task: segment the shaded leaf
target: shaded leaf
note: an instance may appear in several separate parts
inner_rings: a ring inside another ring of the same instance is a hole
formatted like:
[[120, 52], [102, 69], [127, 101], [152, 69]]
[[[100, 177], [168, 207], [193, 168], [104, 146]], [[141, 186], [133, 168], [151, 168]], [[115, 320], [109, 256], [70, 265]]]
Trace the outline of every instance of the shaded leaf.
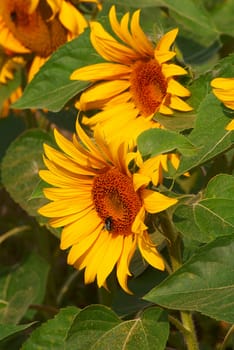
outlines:
[[213, 318], [233, 323], [234, 319], [234, 261], [233, 257], [234, 251], [234, 242], [233, 237], [229, 236], [220, 237], [204, 246], [188, 261], [184, 265], [171, 275], [158, 286], [150, 291], [144, 298], [145, 299], [171, 309], [198, 311]]
[[7, 340], [26, 330], [32, 326], [36, 322], [31, 322], [33, 323], [18, 325], [4, 324], [0, 324], [0, 344], [1, 346], [1, 342]]
[[44, 131], [37, 129], [31, 130], [25, 132], [16, 139], [10, 146], [2, 162], [2, 181], [5, 187], [15, 201], [30, 215], [35, 216], [40, 216], [37, 213], [37, 209], [45, 203], [45, 199], [30, 199], [35, 187], [36, 187], [40, 180], [38, 173], [39, 169], [44, 168], [42, 157], [43, 153], [43, 143], [53, 144], [52, 137]]
[[188, 141], [192, 143], [196, 147], [197, 151], [196, 154], [189, 157], [182, 157], [180, 165], [176, 175], [181, 175], [192, 168], [202, 164], [213, 158], [231, 147], [233, 142], [231, 132], [224, 129], [230, 120], [228, 116], [225, 113], [222, 105], [211, 92], [206, 97], [200, 105], [197, 116], [197, 119], [193, 130], [188, 137]]
[[21, 350], [27, 350], [38, 349], [43, 350], [65, 349], [65, 340], [68, 332], [70, 328], [73, 323], [74, 319], [80, 311], [78, 308], [71, 306], [64, 309], [61, 309], [59, 313], [52, 319], [43, 324], [34, 331], [32, 332], [30, 337], [22, 346]]
[[0, 323], [17, 324], [25, 314], [30, 304], [34, 303], [36, 304], [40, 304], [44, 297], [49, 267], [45, 261], [39, 256], [35, 254], [31, 254], [28, 258], [23, 261], [20, 265], [16, 266], [7, 273], [0, 275]]
[[89, 39], [90, 32], [87, 28], [84, 33], [77, 38], [61, 46], [42, 67], [33, 79], [27, 86], [24, 91], [23, 96], [14, 105], [14, 107], [23, 109], [26, 108], [45, 108], [54, 112], [58, 111], [72, 98], [84, 89], [89, 83], [83, 81], [70, 80], [70, 76], [72, 72], [80, 67], [99, 62], [101, 60], [99, 56], [94, 54], [94, 50]]
[[203, 198], [193, 202], [189, 205], [182, 205], [177, 208], [174, 213], [174, 222], [176, 227], [181, 233], [190, 238], [202, 242], [207, 242], [222, 235], [234, 234], [234, 177], [226, 174], [220, 174], [211, 179], [208, 184]]

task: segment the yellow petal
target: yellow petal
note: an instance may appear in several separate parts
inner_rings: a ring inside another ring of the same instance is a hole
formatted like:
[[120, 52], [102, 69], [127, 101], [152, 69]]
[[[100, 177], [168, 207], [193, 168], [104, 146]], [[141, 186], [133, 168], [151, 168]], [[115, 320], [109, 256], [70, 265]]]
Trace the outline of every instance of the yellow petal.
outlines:
[[137, 243], [142, 256], [150, 265], [160, 270], [164, 270], [165, 268], [164, 263], [162, 258], [159, 254], [156, 248], [153, 244], [153, 243], [150, 239], [148, 234], [145, 231], [143, 235], [144, 236], [138, 236]]
[[234, 89], [234, 78], [216, 78], [211, 81], [211, 86], [215, 88], [218, 88], [226, 90]]
[[183, 86], [178, 82], [173, 79], [169, 79], [168, 83], [167, 92], [167, 93], [171, 93], [170, 94], [182, 97], [186, 97], [190, 96], [190, 91], [186, 88]]
[[86, 199], [84, 198], [80, 201], [78, 201], [73, 197], [66, 199], [49, 203], [45, 205], [38, 210], [39, 213], [44, 216], [53, 218], [54, 217], [62, 217], [79, 212], [80, 212], [93, 205], [92, 197], [90, 196], [91, 197]]
[[62, 232], [61, 239], [60, 248], [64, 250], [73, 245], [78, 244], [81, 240], [85, 239], [92, 233], [102, 229], [103, 225], [101, 220], [98, 216], [95, 210], [96, 209], [88, 208], [87, 209], [80, 213], [80, 217], [77, 217], [77, 220], [67, 225], [64, 228]]
[[92, 65], [83, 67], [78, 69], [73, 72], [70, 78], [70, 79], [75, 80], [93, 81], [102, 80], [110, 80], [124, 78], [133, 70], [128, 66], [115, 63], [99, 63]]
[[[234, 118], [226, 127], [225, 129], [228, 130], [234, 130]], [[234, 110], [234, 105], [233, 108]]]
[[103, 255], [101, 257], [102, 263], [98, 265], [97, 274], [97, 283], [99, 287], [103, 286], [107, 278], [111, 272], [114, 268], [115, 265], [119, 259], [122, 251], [124, 239], [124, 235], [116, 235], [114, 236], [110, 235], [110, 240], [107, 245]]
[[132, 294], [132, 293], [128, 288], [127, 284], [127, 280], [128, 276], [132, 276], [129, 270], [129, 265], [136, 248], [136, 238], [131, 235], [129, 235], [124, 237], [123, 248], [121, 255], [117, 264], [117, 270], [116, 268], [117, 274], [117, 278], [119, 283], [123, 290], [125, 290], [127, 293]]
[[162, 66], [162, 72], [166, 78], [174, 76], [183, 75], [188, 74], [188, 72], [183, 68], [177, 65], [173, 64], [169, 64], [163, 63]]
[[86, 110], [90, 109], [89, 106], [91, 103], [91, 108], [94, 109], [96, 108], [95, 104], [96, 104], [98, 108], [98, 102], [100, 101], [104, 101], [108, 99], [110, 99], [116, 96], [129, 88], [130, 84], [130, 82], [126, 80], [113, 80], [115, 81], [111, 81], [103, 82], [93, 86], [82, 93], [80, 100], [80, 105], [81, 103], [82, 110]]
[[169, 50], [171, 46], [174, 42], [178, 33], [178, 28], [176, 28], [172, 30], [163, 35], [159, 42], [158, 42], [157, 46], [157, 50], [164, 51], [169, 51]]
[[143, 189], [145, 190], [142, 190], [142, 197], [144, 202], [145, 210], [150, 213], [157, 213], [162, 211], [177, 203], [177, 199], [168, 197], [158, 192], [152, 191], [147, 189]]
[[192, 107], [190, 106], [185, 102], [178, 97], [176, 96], [171, 96], [170, 104], [169, 106], [174, 109], [176, 110], [183, 111], [188, 112], [186, 111], [191, 111], [192, 109]]
[[28, 81], [29, 83], [38, 72], [40, 69], [45, 63], [49, 58], [49, 57], [46, 58], [38, 56], [35, 56], [30, 67], [28, 75]]
[[82, 33], [83, 33], [84, 29], [89, 25], [84, 17], [73, 5], [66, 1], [62, 1], [62, 5], [61, 9], [59, 13], [59, 19], [63, 26], [72, 33], [74, 37]]
[[100, 226], [98, 226], [97, 229], [90, 234], [85, 237], [82, 241], [72, 246], [69, 252], [67, 260], [69, 262], [67, 263], [71, 265], [75, 264], [78, 259], [84, 254], [85, 254], [91, 250], [95, 242], [96, 240], [97, 242], [102, 235], [102, 230]]
[[9, 50], [16, 53], [28, 53], [31, 51], [22, 45], [20, 41], [17, 40], [9, 30], [4, 21], [2, 17], [0, 17], [0, 45]]

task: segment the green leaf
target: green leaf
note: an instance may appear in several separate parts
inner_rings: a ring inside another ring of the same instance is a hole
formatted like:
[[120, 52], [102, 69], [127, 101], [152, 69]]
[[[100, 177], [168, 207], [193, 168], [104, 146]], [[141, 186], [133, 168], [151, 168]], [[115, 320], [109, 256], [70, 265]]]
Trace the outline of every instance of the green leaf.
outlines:
[[68, 101], [88, 86], [89, 83], [75, 80], [70, 80], [70, 76], [73, 71], [81, 67], [99, 62], [101, 59], [99, 56], [94, 54], [94, 50], [89, 39], [90, 32], [87, 28], [84, 33], [77, 38], [61, 46], [42, 67], [33, 79], [27, 86], [22, 96], [14, 105], [15, 108], [44, 108], [56, 112], [60, 110]]
[[35, 322], [31, 322], [33, 323], [18, 325], [4, 324], [0, 324], [0, 344], [1, 346], [1, 342], [4, 341], [8, 340], [13, 337], [20, 333], [21, 333], [29, 328], [33, 325], [35, 324]]
[[89, 349], [101, 350], [110, 348], [117, 350], [132, 350], [138, 348], [144, 350], [161, 350], [165, 349], [165, 345], [168, 337], [169, 328], [165, 313], [160, 308], [152, 308], [145, 311], [136, 319], [123, 322], [108, 308], [100, 305], [92, 305], [81, 311], [74, 322], [74, 324], [68, 335], [66, 348], [70, 350]]
[[170, 309], [197, 311], [216, 319], [234, 323], [234, 276], [233, 272], [234, 268], [234, 242], [233, 237], [229, 236], [220, 237], [204, 246], [188, 261], [184, 265], [171, 275], [158, 286], [150, 291], [144, 298], [145, 299]]
[[78, 308], [71, 306], [64, 309], [61, 309], [59, 313], [52, 319], [43, 324], [34, 331], [31, 334], [30, 338], [25, 342], [21, 348], [21, 350], [30, 350], [34, 349], [47, 350], [55, 350], [53, 349], [59, 350], [66, 349], [65, 344], [65, 340], [68, 332], [75, 318], [80, 311]]
[[234, 36], [233, 27], [233, 22], [234, 4], [234, 0], [228, 0], [230, 1], [225, 1], [217, 2], [217, 5], [214, 11], [212, 11], [212, 18], [216, 26], [221, 33], [226, 34], [230, 36]]
[[44, 131], [37, 129], [27, 131], [18, 137], [10, 146], [2, 162], [2, 183], [15, 201], [30, 215], [40, 217], [37, 213], [37, 209], [47, 202], [45, 199], [30, 199], [33, 192], [40, 180], [38, 173], [40, 169], [44, 168], [42, 157], [43, 153], [43, 143], [53, 144], [52, 137]]
[[[212, 42], [216, 40], [219, 34], [209, 14], [204, 7], [191, 0], [182, 0], [178, 1], [170, 0], [147, 0], [143, 1], [139, 0], [118, 0], [114, 2], [117, 4], [132, 7], [142, 8], [145, 7], [163, 7], [168, 9], [170, 14], [175, 20], [180, 28], [185, 30], [190, 33], [190, 35], [194, 40], [195, 36], [197, 41], [207, 46], [209, 46]], [[193, 35], [196, 33], [196, 36]]]
[[204, 99], [199, 108], [195, 127], [188, 137], [188, 141], [195, 146], [197, 150], [196, 154], [189, 157], [182, 157], [180, 165], [176, 175], [181, 175], [191, 169], [208, 161], [231, 147], [232, 143], [231, 131], [224, 130], [230, 119], [225, 113], [222, 105], [211, 92]]
[[113, 311], [108, 308], [104, 306], [98, 305], [91, 305], [81, 311], [78, 315], [74, 321], [73, 325], [70, 330], [67, 337], [67, 349], [72, 350], [76, 350], [91, 349], [93, 344], [101, 337], [107, 332], [117, 325], [118, 325], [122, 322]]
[[208, 184], [203, 198], [196, 201], [188, 205], [179, 206], [174, 213], [174, 222], [177, 229], [185, 236], [201, 242], [208, 242], [213, 239], [222, 235], [234, 234], [234, 177], [226, 174], [220, 174], [211, 179]]
[[190, 156], [197, 152], [196, 151], [193, 145], [186, 137], [179, 133], [167, 130], [162, 129], [158, 129], [150, 129], [145, 131], [138, 137], [137, 144], [139, 150], [143, 156], [149, 156], [153, 157], [159, 154], [169, 152], [177, 149], [186, 156]]
[[0, 323], [17, 324], [25, 314], [30, 304], [40, 304], [44, 297], [49, 267], [47, 263], [39, 256], [35, 254], [32, 254], [23, 261], [21, 265], [17, 266], [7, 273], [0, 277]]
[[158, 308], [151, 308], [144, 311], [138, 318], [131, 320], [123, 322], [119, 325], [115, 327], [100, 338], [90, 349], [101, 350], [110, 348], [110, 344], [116, 350], [133, 350], [137, 349], [148, 350], [164, 350], [165, 348], [169, 333], [169, 326], [168, 322], [166, 318], [166, 313], [162, 310]]

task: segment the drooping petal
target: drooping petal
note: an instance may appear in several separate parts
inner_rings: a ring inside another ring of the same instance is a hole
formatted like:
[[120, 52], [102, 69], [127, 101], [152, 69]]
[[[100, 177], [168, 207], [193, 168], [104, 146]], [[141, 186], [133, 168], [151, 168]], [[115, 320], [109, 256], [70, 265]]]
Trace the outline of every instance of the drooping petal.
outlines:
[[149, 236], [145, 231], [143, 235], [144, 236], [138, 236], [137, 243], [138, 246], [142, 256], [150, 265], [160, 270], [164, 270], [165, 268], [164, 262], [162, 258], [158, 252], [152, 241], [150, 240]]
[[143, 190], [142, 191], [142, 197], [144, 201], [145, 210], [150, 213], [157, 213], [162, 211], [177, 203], [178, 201], [177, 199], [168, 197], [158, 192], [153, 191], [151, 190], [145, 189]]

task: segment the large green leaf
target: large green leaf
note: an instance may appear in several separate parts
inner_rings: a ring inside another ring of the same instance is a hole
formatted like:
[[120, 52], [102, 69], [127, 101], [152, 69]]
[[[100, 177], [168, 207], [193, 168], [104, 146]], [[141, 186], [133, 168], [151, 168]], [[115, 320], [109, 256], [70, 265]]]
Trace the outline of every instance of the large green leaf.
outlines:
[[47, 350], [61, 350], [68, 349], [65, 347], [66, 343], [65, 340], [68, 332], [73, 323], [74, 319], [80, 311], [78, 308], [72, 306], [60, 310], [59, 314], [52, 319], [43, 324], [34, 331], [32, 333], [29, 339], [25, 342], [21, 348], [21, 350], [30, 350], [34, 349]]
[[171, 309], [197, 311], [216, 319], [234, 323], [234, 272], [234, 241], [233, 236], [223, 236], [209, 243], [203, 247], [187, 262], [180, 268], [165, 280], [157, 287], [152, 290], [143, 298], [147, 300]]
[[49, 268], [48, 264], [39, 256], [32, 253], [27, 259], [25, 259], [22, 263], [0, 277], [0, 323], [13, 324], [17, 324], [25, 314], [30, 304], [39, 304], [43, 301]]
[[37, 216], [37, 209], [45, 203], [45, 199], [31, 199], [31, 196], [36, 186], [40, 180], [38, 173], [39, 169], [45, 168], [42, 160], [43, 150], [43, 142], [53, 144], [52, 137], [44, 131], [37, 129], [33, 130], [27, 131], [18, 137], [10, 146], [2, 162], [2, 180], [3, 184], [12, 197], [23, 209], [27, 211], [29, 215]]
[[81, 311], [74, 321], [74, 324], [68, 334], [66, 348], [70, 350], [88, 349], [97, 350], [109, 349], [122, 350], [132, 350], [138, 348], [144, 350], [164, 350], [168, 336], [169, 328], [165, 313], [160, 308], [152, 308], [145, 311], [138, 317], [136, 319], [123, 322], [109, 309], [100, 305], [93, 305]]
[[222, 235], [234, 234], [234, 177], [226, 174], [220, 174], [211, 179], [202, 198], [192, 202], [191, 204], [179, 206], [174, 213], [174, 222], [177, 228], [183, 235], [202, 242], [207, 242]]
[[186, 156], [190, 156], [196, 154], [196, 150], [193, 145], [186, 137], [181, 134], [172, 131], [161, 129], [150, 129], [145, 131], [139, 136], [137, 141], [138, 147], [140, 151], [143, 156], [150, 156], [152, 157], [159, 154], [169, 152], [177, 149]]
[[77, 38], [60, 47], [42, 67], [33, 79], [27, 86], [21, 99], [18, 100], [13, 106], [21, 109], [30, 108], [44, 108], [54, 112], [58, 111], [73, 97], [83, 90], [89, 83], [69, 79], [72, 72], [80, 67], [99, 62], [101, 60], [99, 56], [94, 54], [94, 50], [89, 39], [90, 32], [87, 28], [84, 33]]

